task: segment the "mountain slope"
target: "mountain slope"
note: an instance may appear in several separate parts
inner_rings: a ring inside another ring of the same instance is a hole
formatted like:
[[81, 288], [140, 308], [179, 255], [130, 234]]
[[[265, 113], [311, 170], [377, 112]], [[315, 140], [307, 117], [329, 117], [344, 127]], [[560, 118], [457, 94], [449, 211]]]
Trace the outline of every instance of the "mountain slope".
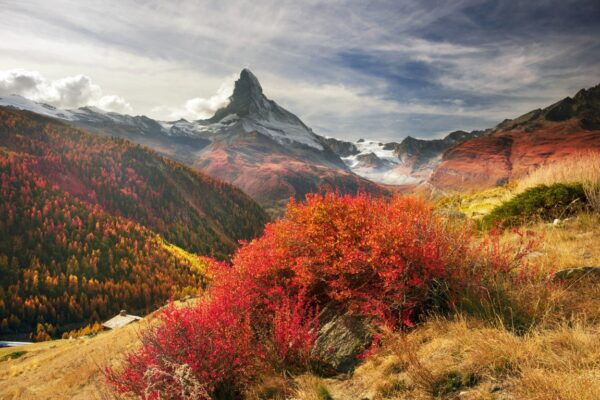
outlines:
[[587, 90], [581, 90], [572, 98], [568, 97], [546, 108], [532, 111], [512, 120], [505, 120], [484, 136], [462, 142], [445, 153], [439, 165], [431, 176], [430, 183], [437, 188], [465, 190], [489, 187], [503, 184], [522, 177], [539, 166], [571, 155], [578, 152], [592, 150], [600, 151], [600, 84]]
[[379, 186], [354, 174], [328, 145], [326, 139], [316, 134], [296, 116], [265, 96], [258, 80], [249, 70], [243, 69], [236, 83], [234, 91], [227, 106], [217, 111], [213, 117], [206, 120], [161, 122], [142, 116], [133, 117], [86, 107], [75, 110], [60, 110], [48, 105], [36, 103], [17, 96], [0, 97], [0, 104], [28, 110], [63, 120], [69, 124], [103, 135], [120, 137], [145, 145], [170, 158], [184, 163], [213, 177], [233, 184], [239, 187], [264, 206], [280, 211], [291, 196], [301, 200], [306, 193], [313, 192], [328, 186], [344, 192], [364, 191], [374, 193], [385, 192]]
[[194, 271], [190, 262], [171, 253], [157, 234], [126, 218], [110, 215], [97, 206], [81, 201], [65, 192], [38, 173], [50, 166], [41, 159], [0, 150], [0, 174], [2, 181], [0, 192], [0, 293], [0, 335], [24, 333], [31, 333], [42, 339], [59, 334], [70, 326], [103, 320], [117, 313], [123, 308], [136, 312], [146, 312], [160, 305], [180, 289], [201, 287], [203, 271]]
[[195, 291], [203, 284], [203, 271], [199, 271], [196, 256], [187, 254], [185, 250], [225, 258], [237, 245], [238, 240], [249, 240], [261, 231], [267, 219], [263, 210], [245, 194], [231, 186], [195, 172], [189, 168], [165, 159], [148, 150], [120, 139], [111, 139], [89, 134], [52, 119], [28, 112], [0, 107], [0, 334], [30, 332], [42, 338], [73, 325], [101, 320], [124, 308], [144, 312], [164, 303], [169, 297], [182, 291]]
[[10, 150], [38, 157], [45, 167], [38, 170], [40, 175], [63, 190], [86, 202], [99, 205], [112, 215], [121, 215], [147, 226], [184, 249], [204, 254], [213, 254], [223, 257], [235, 247], [238, 240], [252, 238], [259, 232], [266, 221], [266, 216], [259, 206], [239, 190], [159, 156], [153, 152], [120, 139], [109, 139], [89, 134], [52, 120], [32, 114], [8, 109], [0, 109], [0, 145]]

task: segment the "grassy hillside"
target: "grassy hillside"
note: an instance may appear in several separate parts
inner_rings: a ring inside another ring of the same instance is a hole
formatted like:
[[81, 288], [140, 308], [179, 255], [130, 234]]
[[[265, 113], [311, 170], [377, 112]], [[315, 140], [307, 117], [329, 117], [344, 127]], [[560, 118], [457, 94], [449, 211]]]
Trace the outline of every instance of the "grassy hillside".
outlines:
[[[485, 320], [466, 315], [449, 318], [435, 316], [405, 334], [396, 334], [389, 337], [380, 351], [370, 357], [351, 375], [333, 378], [324, 378], [311, 374], [298, 376], [290, 381], [277, 376], [266, 376], [254, 389], [254, 399], [282, 398], [278, 394], [287, 393], [289, 399], [308, 400], [368, 398], [372, 400], [453, 398], [478, 399], [500, 399], [513, 398], [589, 400], [597, 398], [600, 353], [596, 345], [600, 339], [600, 285], [581, 281], [567, 286], [555, 295], [552, 303], [573, 314], [567, 319], [563, 313], [548, 314], [545, 321], [523, 334], [517, 334], [508, 326], [504, 326], [493, 319]], [[0, 397], [10, 399], [118, 399], [106, 387], [101, 367], [118, 365], [127, 351], [131, 351], [139, 345], [138, 333], [145, 324], [99, 334], [95, 337], [45, 342], [22, 348], [0, 349]], [[542, 239], [530, 259], [535, 261], [542, 273], [585, 265], [600, 265], [600, 222], [596, 215], [583, 215], [560, 226], [537, 224], [530, 228]], [[521, 304], [533, 304], [540, 300], [525, 292], [521, 297]], [[7, 359], [7, 355], [20, 351], [27, 352], [15, 359]], [[504, 239], [514, 241], [516, 234], [507, 232]]]

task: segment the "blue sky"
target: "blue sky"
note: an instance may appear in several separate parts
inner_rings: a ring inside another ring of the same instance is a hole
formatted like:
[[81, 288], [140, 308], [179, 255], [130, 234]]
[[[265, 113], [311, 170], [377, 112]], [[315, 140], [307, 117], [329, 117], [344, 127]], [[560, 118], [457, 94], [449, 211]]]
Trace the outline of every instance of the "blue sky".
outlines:
[[0, 1], [0, 95], [17, 93], [64, 108], [93, 104], [106, 109], [163, 119], [207, 117], [225, 102], [242, 67], [249, 67], [258, 77], [267, 95], [302, 118], [315, 132], [344, 139], [372, 138], [382, 140], [398, 140], [408, 135], [425, 138], [437, 137], [453, 130], [488, 128], [503, 120], [549, 104], [586, 87], [600, 83], [600, 1], [584, 1], [402, 1], [258, 1], [72, 1]]

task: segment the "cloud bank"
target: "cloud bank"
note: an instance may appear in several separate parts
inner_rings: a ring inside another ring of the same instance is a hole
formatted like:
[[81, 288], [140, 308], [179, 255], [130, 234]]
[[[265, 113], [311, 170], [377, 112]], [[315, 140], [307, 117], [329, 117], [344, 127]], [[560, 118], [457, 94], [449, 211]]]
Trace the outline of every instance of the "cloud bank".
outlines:
[[[205, 118], [226, 101], [225, 89], [219, 89], [223, 79], [247, 66], [258, 76], [267, 95], [300, 116], [314, 131], [345, 139], [368, 138], [398, 140], [405, 136], [434, 137], [456, 129], [481, 129], [553, 102], [600, 82], [600, 3], [596, 0], [551, 0], [541, 1], [459, 0], [446, 3], [438, 0], [311, 1], [277, 0], [202, 1], [182, 0], [177, 2], [120, 0], [91, 1], [61, 0], [50, 2], [39, 0], [24, 1], [0, 0], [0, 71], [20, 67], [49, 76], [89, 76], [108, 93], [124, 96], [137, 112], [159, 119]], [[51, 97], [54, 101], [76, 102], [77, 94]]]
[[125, 99], [116, 95], [104, 95], [101, 87], [93, 82], [88, 76], [80, 75], [70, 76], [54, 80], [46, 79], [40, 72], [21, 69], [13, 69], [5, 71], [0, 71], [0, 95], [9, 95], [16, 94], [40, 102], [46, 103], [59, 108], [68, 109], [86, 106], [95, 106], [105, 110], [123, 113], [131, 113], [134, 109]]

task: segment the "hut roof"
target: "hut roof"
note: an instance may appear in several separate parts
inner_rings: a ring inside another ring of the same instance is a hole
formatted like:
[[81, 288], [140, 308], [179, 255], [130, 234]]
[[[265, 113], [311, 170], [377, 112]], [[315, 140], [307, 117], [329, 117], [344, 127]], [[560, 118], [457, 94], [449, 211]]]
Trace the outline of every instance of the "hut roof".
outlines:
[[118, 315], [103, 323], [102, 326], [108, 329], [113, 329], [120, 328], [129, 324], [137, 321], [143, 319], [142, 317], [126, 314], [123, 310]]

